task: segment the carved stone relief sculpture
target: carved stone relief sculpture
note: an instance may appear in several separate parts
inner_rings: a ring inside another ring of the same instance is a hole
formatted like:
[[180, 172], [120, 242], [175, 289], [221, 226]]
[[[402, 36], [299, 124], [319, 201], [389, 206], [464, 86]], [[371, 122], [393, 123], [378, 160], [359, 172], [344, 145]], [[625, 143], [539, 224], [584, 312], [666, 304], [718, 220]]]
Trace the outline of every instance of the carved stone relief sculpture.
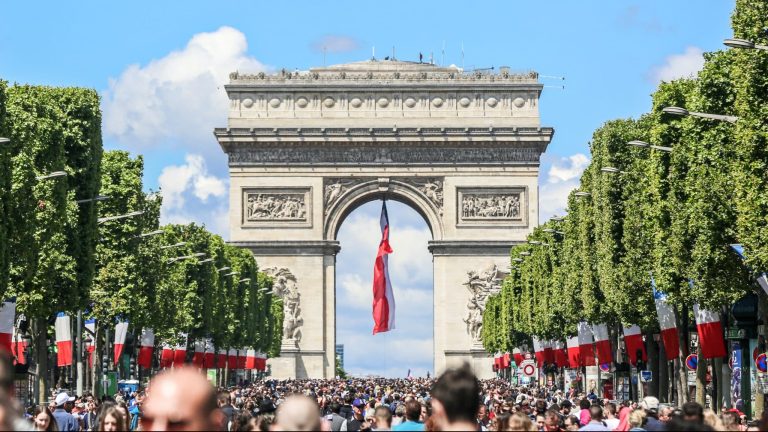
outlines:
[[273, 221], [299, 221], [303, 222], [307, 220], [307, 201], [306, 192], [272, 192], [254, 190], [246, 192], [244, 201], [245, 209], [245, 222]]
[[467, 332], [474, 344], [479, 344], [481, 340], [482, 324], [483, 319], [482, 316], [486, 306], [488, 298], [492, 295], [500, 292], [504, 278], [509, 274], [502, 271], [495, 265], [492, 265], [484, 270], [468, 272], [468, 281], [464, 283], [470, 292], [470, 296], [467, 305], [467, 311], [463, 320], [467, 326]]
[[416, 187], [429, 201], [433, 203], [438, 210], [439, 214], [442, 215], [443, 211], [443, 178], [436, 178], [416, 177], [405, 179], [403, 181]]
[[371, 178], [326, 178], [324, 181], [324, 210], [326, 215], [328, 214], [330, 209], [338, 200], [344, 194], [352, 187], [363, 182], [371, 180]]
[[273, 278], [273, 289], [274, 294], [283, 300], [284, 317], [283, 326], [283, 345], [295, 346], [301, 341], [303, 321], [301, 314], [300, 294], [298, 290], [296, 277], [286, 268], [278, 268], [274, 267], [263, 270], [267, 275]]
[[481, 188], [467, 190], [459, 190], [459, 202], [458, 200], [460, 220], [464, 222], [509, 221], [523, 221], [524, 210], [523, 206], [524, 202], [523, 189], [507, 189], [489, 188], [485, 190]]

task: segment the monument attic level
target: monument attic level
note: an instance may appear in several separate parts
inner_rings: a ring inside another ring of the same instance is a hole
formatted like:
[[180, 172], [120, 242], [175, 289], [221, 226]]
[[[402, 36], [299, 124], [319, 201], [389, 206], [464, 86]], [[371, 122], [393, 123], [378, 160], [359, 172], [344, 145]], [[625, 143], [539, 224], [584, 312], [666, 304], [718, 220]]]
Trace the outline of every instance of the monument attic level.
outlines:
[[294, 72], [246, 74], [235, 72], [226, 88], [230, 101], [228, 127], [213, 131], [230, 162], [230, 243], [250, 249], [263, 269], [275, 277], [275, 293], [283, 298], [285, 317], [281, 357], [269, 360], [273, 377], [330, 377], [334, 376], [336, 255], [340, 247], [336, 237], [344, 218], [363, 203], [383, 197], [407, 203], [423, 216], [434, 237], [428, 246], [433, 256], [434, 292], [434, 366], [437, 373], [453, 364], [469, 362], [480, 376], [490, 376], [492, 359], [480, 345], [481, 318], [488, 296], [498, 290], [509, 263], [509, 249], [524, 241], [538, 221], [538, 161], [555, 133], [552, 128], [540, 127], [538, 102], [542, 87], [535, 72], [511, 73], [505, 68], [496, 73], [463, 73], [457, 68], [410, 62], [373, 60]]

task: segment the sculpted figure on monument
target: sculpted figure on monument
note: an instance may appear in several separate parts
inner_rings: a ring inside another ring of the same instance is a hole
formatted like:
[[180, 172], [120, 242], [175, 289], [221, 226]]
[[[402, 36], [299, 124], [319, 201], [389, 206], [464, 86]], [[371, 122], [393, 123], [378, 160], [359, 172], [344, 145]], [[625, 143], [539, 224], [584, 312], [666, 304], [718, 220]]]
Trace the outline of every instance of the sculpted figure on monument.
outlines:
[[498, 293], [501, 289], [501, 284], [508, 273], [501, 271], [495, 264], [483, 271], [468, 271], [468, 281], [463, 285], [467, 286], [470, 292], [470, 297], [467, 304], [467, 312], [463, 320], [467, 325], [467, 332], [475, 343], [480, 342], [482, 329], [482, 315], [485, 309], [488, 297], [493, 294]]
[[520, 194], [464, 194], [462, 197], [462, 214], [464, 218], [497, 218], [512, 219], [520, 217]]
[[247, 199], [247, 206], [246, 219], [250, 221], [261, 220], [306, 220], [306, 210], [304, 194], [273, 194], [259, 193], [257, 194], [248, 194]]
[[443, 210], [443, 182], [441, 178], [420, 178], [410, 178], [405, 180], [405, 182], [413, 185], [429, 199], [438, 209], [441, 215]]
[[301, 339], [301, 328], [303, 324], [303, 319], [301, 316], [300, 297], [295, 276], [286, 268], [269, 268], [264, 270], [266, 274], [273, 278], [273, 290], [275, 294], [283, 300], [284, 315], [283, 328], [283, 341], [298, 343]]

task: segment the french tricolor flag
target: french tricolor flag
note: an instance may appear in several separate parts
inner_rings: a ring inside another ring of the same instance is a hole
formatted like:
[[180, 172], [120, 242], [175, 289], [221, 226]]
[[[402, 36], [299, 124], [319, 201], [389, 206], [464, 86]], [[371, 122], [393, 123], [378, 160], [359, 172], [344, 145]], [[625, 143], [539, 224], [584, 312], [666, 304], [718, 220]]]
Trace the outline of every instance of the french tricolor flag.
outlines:
[[164, 342], [162, 345], [160, 357], [160, 368], [170, 368], [173, 364], [174, 356], [174, 352], [173, 348], [168, 343]]
[[[767, 295], [768, 293], [768, 273], [762, 273], [757, 279], [758, 283]], [[732, 249], [744, 260], [746, 258], [744, 254], [744, 249], [743, 245], [739, 244], [731, 244]]]
[[143, 328], [140, 340], [140, 345], [137, 364], [141, 367], [149, 370], [152, 366], [152, 359], [154, 348], [155, 336], [152, 328]]
[[636, 325], [629, 326], [623, 326], [624, 340], [627, 354], [632, 365], [637, 365], [637, 351], [640, 350], [643, 361], [647, 361], [647, 355], [640, 327]]
[[389, 224], [385, 200], [382, 205], [380, 221], [382, 236], [375, 261], [373, 281], [373, 315], [374, 323], [373, 334], [389, 331], [395, 329], [395, 303], [388, 268], [388, 254], [392, 253], [393, 251], [389, 243]]
[[188, 341], [188, 333], [182, 333], [180, 342], [175, 347], [173, 355], [173, 365], [175, 368], [182, 367], [186, 361], [186, 352]]
[[591, 366], [595, 365], [595, 354], [593, 344], [593, 337], [592, 330], [586, 322], [583, 321], [578, 323], [578, 336], [579, 348], [582, 361], [585, 366]]
[[70, 316], [60, 311], [57, 315], [55, 323], [55, 328], [57, 351], [57, 367], [72, 366], [72, 340]]
[[565, 348], [565, 344], [561, 341], [557, 340], [556, 341], [552, 341], [552, 345], [554, 353], [554, 361], [557, 367], [568, 367], [569, 363], [568, 360], [568, 354]]
[[578, 336], [566, 338], [566, 342], [568, 358], [569, 368], [576, 368], [585, 365], [581, 357], [581, 354]]
[[128, 321], [121, 321], [116, 324], [114, 338], [114, 364], [117, 365], [122, 354], [123, 348], [125, 343], [128, 327]]
[[514, 348], [512, 352], [513, 358], [514, 360], [516, 365], [518, 366], [522, 363], [523, 359], [523, 355], [520, 349], [518, 348]]
[[245, 369], [252, 370], [256, 369], [257, 368], [256, 363], [256, 351], [252, 349], [247, 349], [246, 352], [246, 360]]
[[230, 348], [228, 352], [227, 361], [227, 368], [231, 370], [237, 369], [238, 363], [238, 353], [237, 349], [231, 348]]
[[533, 338], [533, 342], [534, 352], [538, 367], [542, 367], [546, 361], [545, 348], [545, 341], [540, 340], [536, 338]]
[[220, 349], [218, 353], [216, 365], [217, 368], [223, 369], [227, 367], [228, 361], [228, 351], [225, 349]]
[[195, 340], [193, 346], [194, 344], [194, 351], [193, 355], [192, 362], [195, 366], [202, 368], [204, 363], [205, 353], [205, 342], [202, 340]]
[[0, 347], [4, 348], [9, 354], [12, 350], [12, 344], [13, 340], [15, 317], [16, 303], [15, 298], [5, 300], [0, 307]]
[[694, 304], [694, 311], [697, 327], [702, 354], [705, 359], [726, 357], [727, 353], [723, 336], [723, 331], [719, 313], [701, 308], [698, 304]]
[[655, 305], [661, 330], [661, 334], [665, 349], [667, 360], [673, 360], [678, 357], [679, 351], [679, 341], [674, 310], [666, 301], [666, 294], [656, 289], [655, 279], [651, 278]]
[[96, 318], [90, 318], [85, 321], [86, 337], [86, 341], [85, 345], [88, 356], [88, 363], [90, 367], [93, 367], [93, 354], [95, 350], [95, 346], [94, 341], [96, 330]]
[[266, 362], [267, 358], [266, 354], [262, 352], [258, 352], [256, 357], [257, 359], [256, 366], [257, 364], [257, 370], [260, 371], [265, 371], [266, 369]]
[[203, 367], [207, 369], [211, 369], [215, 367], [215, 351], [212, 339], [207, 337], [205, 340], [205, 351], [204, 358]]
[[25, 355], [27, 348], [27, 343], [21, 335], [14, 332], [13, 338], [12, 349], [11, 351], [14, 357], [14, 364], [26, 364], [27, 362]]
[[592, 330], [594, 337], [597, 356], [599, 364], [612, 363], [613, 359], [612, 351], [609, 336], [608, 329], [606, 324], [592, 324]]
[[246, 369], [246, 362], [247, 354], [245, 349], [241, 348], [238, 351], [238, 369], [242, 370]]

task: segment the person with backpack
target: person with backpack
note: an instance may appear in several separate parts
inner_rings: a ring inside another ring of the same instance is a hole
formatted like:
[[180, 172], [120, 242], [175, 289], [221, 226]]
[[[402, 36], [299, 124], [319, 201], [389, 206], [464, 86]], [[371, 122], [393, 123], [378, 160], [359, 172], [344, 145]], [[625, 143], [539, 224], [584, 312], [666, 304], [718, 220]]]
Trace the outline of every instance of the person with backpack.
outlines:
[[331, 414], [329, 419], [331, 423], [331, 431], [334, 432], [347, 431], [348, 421], [345, 417], [340, 414], [341, 409], [341, 405], [335, 401], [330, 404]]

